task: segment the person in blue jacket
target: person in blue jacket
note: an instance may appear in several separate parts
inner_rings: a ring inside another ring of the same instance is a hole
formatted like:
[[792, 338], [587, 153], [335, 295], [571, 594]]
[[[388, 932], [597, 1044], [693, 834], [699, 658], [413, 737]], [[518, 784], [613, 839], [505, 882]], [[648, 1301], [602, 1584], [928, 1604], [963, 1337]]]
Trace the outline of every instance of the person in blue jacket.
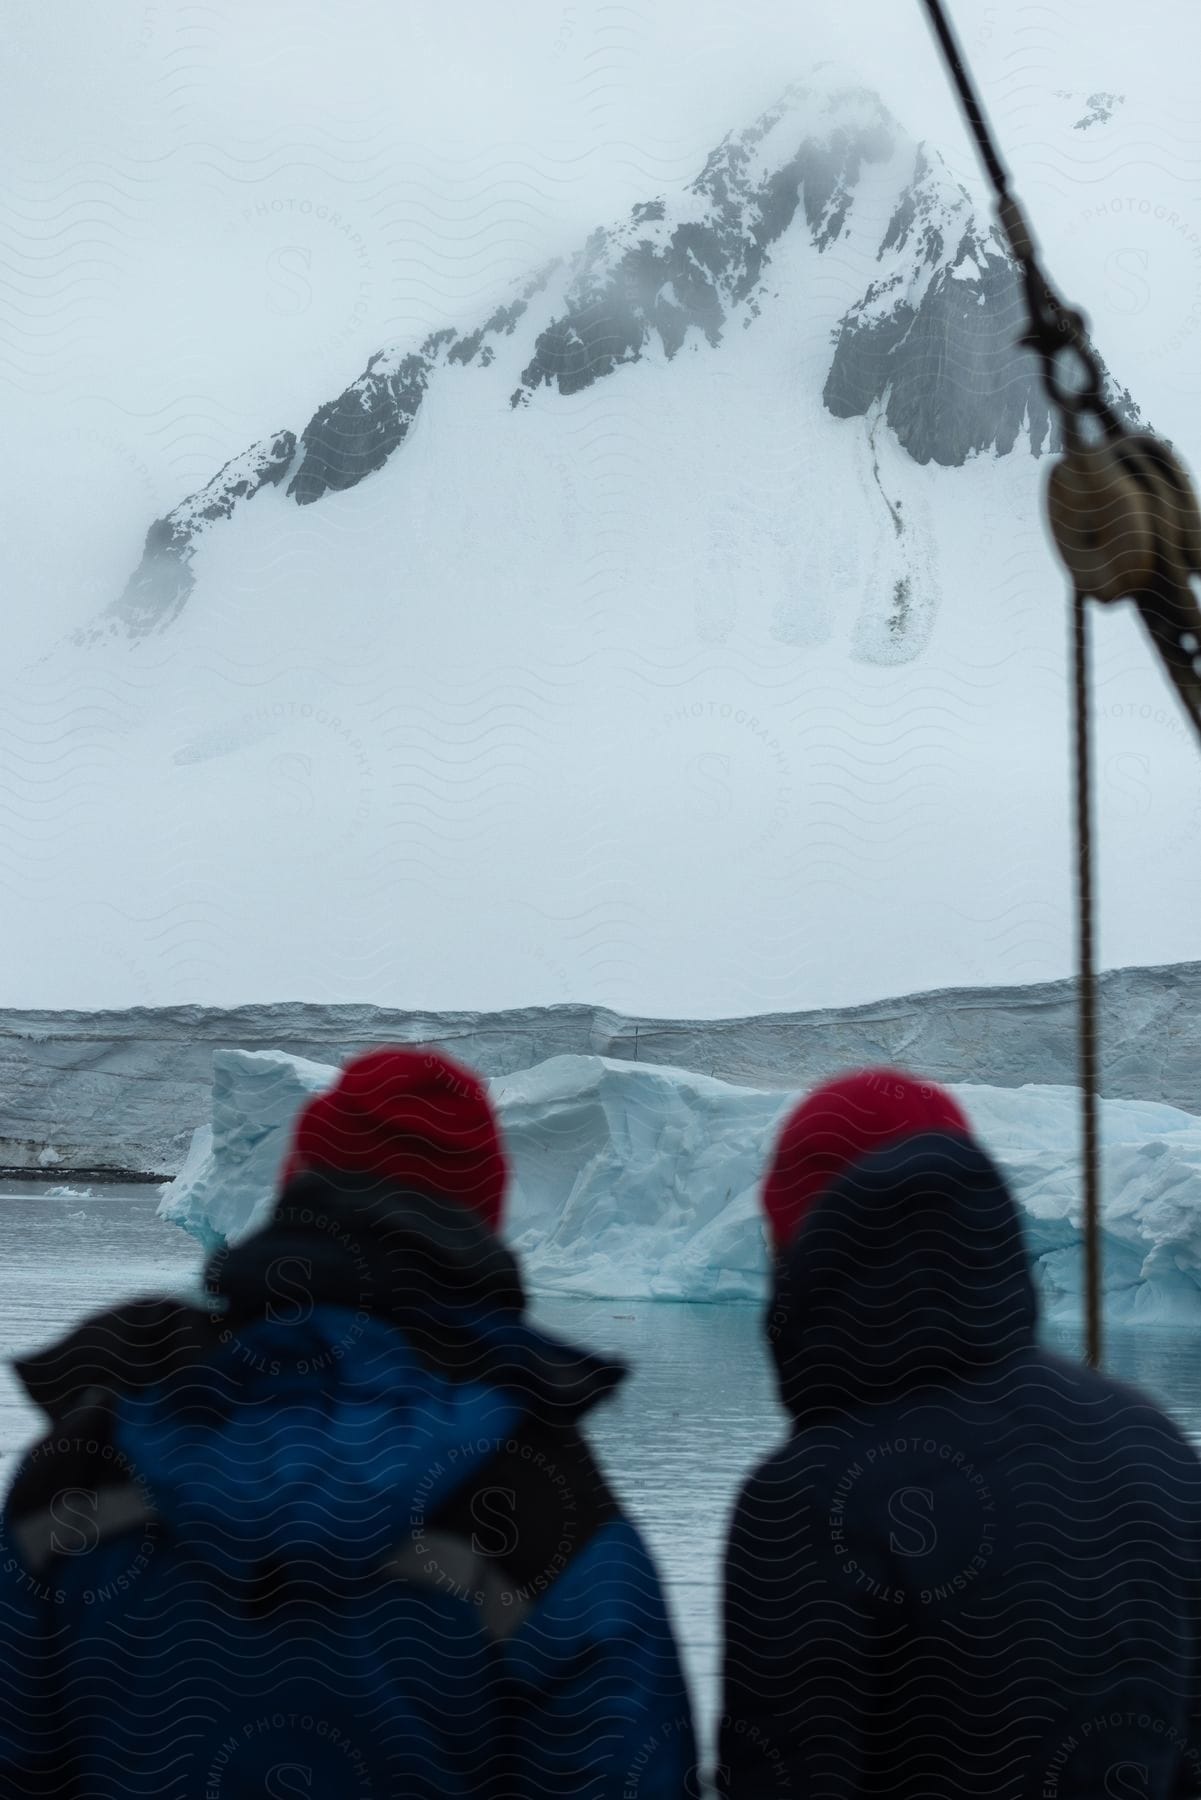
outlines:
[[1036, 1298], [1016, 1205], [952, 1095], [893, 1070], [867, 1070], [839, 1078], [814, 1092], [785, 1125], [764, 1189], [765, 1212], [780, 1259], [765, 1324], [791, 1435], [746, 1481], [735, 1510], [726, 1557], [724, 1686], [717, 1785], [731, 1799], [888, 1800], [1098, 1800], [1117, 1795], [1159, 1800], [1201, 1793], [1201, 1464], [1183, 1435], [1139, 1392], [1042, 1348], [1036, 1340]]
[[301, 1115], [275, 1213], [266, 1229], [209, 1260], [205, 1306], [149, 1298], [114, 1308], [18, 1366], [27, 1390], [52, 1423], [18, 1468], [0, 1525], [0, 1795], [51, 1794], [75, 1800], [230, 1800], [279, 1795], [495, 1800], [568, 1795], [594, 1800], [676, 1800], [696, 1787], [690, 1706], [655, 1565], [594, 1460], [580, 1424], [621, 1379], [622, 1369], [539, 1332], [525, 1320], [518, 1266], [499, 1240], [506, 1162], [487, 1094], [472, 1074], [432, 1052], [382, 1049], [355, 1060]]

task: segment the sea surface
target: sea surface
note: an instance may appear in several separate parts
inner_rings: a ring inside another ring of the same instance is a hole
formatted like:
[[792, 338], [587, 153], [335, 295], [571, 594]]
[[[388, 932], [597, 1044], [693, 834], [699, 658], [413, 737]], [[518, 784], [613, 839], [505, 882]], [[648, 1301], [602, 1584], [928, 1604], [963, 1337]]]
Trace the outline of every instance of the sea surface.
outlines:
[[[785, 1428], [764, 1350], [758, 1306], [655, 1303], [549, 1297], [533, 1301], [533, 1314], [547, 1329], [629, 1363], [630, 1376], [611, 1401], [592, 1415], [590, 1434], [608, 1475], [648, 1538], [665, 1580], [700, 1716], [707, 1729], [716, 1713], [721, 1552], [733, 1497], [747, 1469], [779, 1439]], [[8, 1366], [8, 1358], [54, 1339], [83, 1315], [120, 1298], [188, 1285], [201, 1266], [200, 1248], [181, 1231], [158, 1220], [154, 1187], [56, 1188], [49, 1183], [0, 1186], [0, 1484], [7, 1486], [17, 1453], [42, 1430], [40, 1416], [23, 1395]], [[1108, 1333], [1107, 1368], [1153, 1393], [1201, 1445], [1201, 1329], [1126, 1327]], [[1072, 1355], [1080, 1348], [1076, 1333], [1055, 1333], [1056, 1347]]]

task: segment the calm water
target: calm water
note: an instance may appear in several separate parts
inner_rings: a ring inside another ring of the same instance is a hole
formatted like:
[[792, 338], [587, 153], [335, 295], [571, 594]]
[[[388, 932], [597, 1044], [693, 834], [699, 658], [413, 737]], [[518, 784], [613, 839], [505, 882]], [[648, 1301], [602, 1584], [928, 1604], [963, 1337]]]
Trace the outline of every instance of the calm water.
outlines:
[[[631, 1377], [612, 1402], [594, 1415], [590, 1434], [614, 1484], [645, 1531], [663, 1572], [702, 1719], [711, 1719], [716, 1703], [720, 1555], [730, 1506], [746, 1468], [778, 1439], [784, 1428], [761, 1344], [758, 1307], [704, 1306], [551, 1298], [535, 1302], [535, 1315], [549, 1330], [630, 1362]], [[6, 1485], [14, 1456], [40, 1430], [40, 1417], [22, 1397], [6, 1359], [55, 1337], [86, 1312], [126, 1295], [185, 1283], [199, 1267], [199, 1250], [184, 1234], [157, 1221], [155, 1189], [111, 1187], [60, 1197], [24, 1184], [0, 1191], [0, 1482]], [[1201, 1444], [1201, 1332], [1129, 1328], [1109, 1334], [1106, 1363], [1113, 1372], [1148, 1389]], [[1072, 1354], [1079, 1348], [1075, 1334], [1057, 1333], [1056, 1346]]]

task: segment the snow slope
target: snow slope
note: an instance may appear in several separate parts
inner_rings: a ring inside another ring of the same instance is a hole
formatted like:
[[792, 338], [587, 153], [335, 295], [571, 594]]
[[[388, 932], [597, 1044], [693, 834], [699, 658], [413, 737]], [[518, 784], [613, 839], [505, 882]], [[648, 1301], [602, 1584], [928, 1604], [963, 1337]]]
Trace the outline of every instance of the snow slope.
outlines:
[[[610, 1297], [700, 1300], [757, 1298], [764, 1292], [767, 1261], [756, 1191], [774, 1129], [796, 1094], [743, 1088], [683, 1070], [589, 1056], [558, 1056], [490, 1082], [515, 1170], [506, 1232], [536, 1290]], [[1111, 1320], [1201, 1323], [1201, 1117], [1151, 1102], [1102, 1102], [1106, 1308]], [[215, 1054], [211, 1124], [198, 1130], [185, 1167], [164, 1192], [160, 1212], [210, 1246], [244, 1237], [268, 1217], [291, 1121], [304, 1100], [333, 1081], [335, 1069], [277, 1052], [220, 1051]], [[953, 1088], [983, 1142], [1008, 1173], [1025, 1214], [1027, 1237], [1049, 1318], [1070, 1319], [1079, 1311], [1081, 1263], [1077, 1149], [1078, 1096], [1072, 1088], [1033, 1085], [1015, 1089], [965, 1085]]]
[[[592, 231], [577, 254], [419, 342], [385, 345], [330, 399], [296, 373], [297, 413], [155, 523], [130, 586], [79, 638], [10, 681], [0, 712], [9, 1004], [87, 1007], [303, 999], [466, 1010], [581, 1002], [672, 1018], [840, 1006], [898, 990], [1048, 980], [1071, 968], [1064, 592], [1037, 517], [1048, 430], [1028, 354], [1018, 351], [1013, 269], [932, 146], [920, 146], [878, 97], [821, 70], [759, 119], [729, 131], [691, 181]], [[1195, 957], [1201, 802], [1195, 749], [1131, 620], [1120, 612], [1097, 621], [1102, 952], [1110, 966]]]

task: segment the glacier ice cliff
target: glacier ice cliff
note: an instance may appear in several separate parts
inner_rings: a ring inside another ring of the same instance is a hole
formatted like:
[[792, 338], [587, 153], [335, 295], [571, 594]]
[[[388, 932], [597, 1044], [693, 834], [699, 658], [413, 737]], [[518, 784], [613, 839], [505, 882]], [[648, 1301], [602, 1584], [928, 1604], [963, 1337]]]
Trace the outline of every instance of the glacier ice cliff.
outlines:
[[[514, 1176], [506, 1232], [535, 1291], [610, 1297], [699, 1301], [760, 1298], [765, 1290], [768, 1262], [756, 1193], [775, 1128], [797, 1093], [741, 1087], [681, 1069], [589, 1055], [561, 1055], [491, 1081]], [[1201, 1322], [1201, 1117], [1152, 1101], [1107, 1100], [1101, 1107], [1106, 1311], [1113, 1322]], [[222, 1051], [213, 1056], [212, 1123], [198, 1129], [185, 1167], [164, 1194], [159, 1211], [210, 1247], [236, 1240], [266, 1222], [292, 1119], [305, 1100], [335, 1079], [337, 1069], [277, 1052]], [[975, 1130], [1014, 1184], [1048, 1319], [1069, 1320], [1079, 1313], [1081, 1274], [1077, 1091], [1068, 1086], [953, 1086]]]

